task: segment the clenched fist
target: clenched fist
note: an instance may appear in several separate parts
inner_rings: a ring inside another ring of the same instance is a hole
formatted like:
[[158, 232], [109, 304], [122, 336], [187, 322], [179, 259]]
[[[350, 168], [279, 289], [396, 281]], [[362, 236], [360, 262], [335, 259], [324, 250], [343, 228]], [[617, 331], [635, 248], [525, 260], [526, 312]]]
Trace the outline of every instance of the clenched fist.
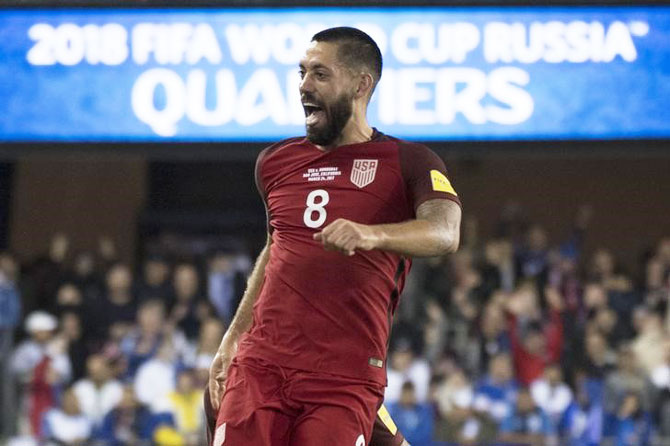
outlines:
[[339, 251], [346, 255], [351, 256], [355, 254], [355, 250], [371, 250], [376, 248], [379, 241], [379, 237], [373, 227], [348, 220], [340, 218], [328, 225], [320, 232], [313, 234], [314, 240], [320, 241], [326, 250], [332, 250]]

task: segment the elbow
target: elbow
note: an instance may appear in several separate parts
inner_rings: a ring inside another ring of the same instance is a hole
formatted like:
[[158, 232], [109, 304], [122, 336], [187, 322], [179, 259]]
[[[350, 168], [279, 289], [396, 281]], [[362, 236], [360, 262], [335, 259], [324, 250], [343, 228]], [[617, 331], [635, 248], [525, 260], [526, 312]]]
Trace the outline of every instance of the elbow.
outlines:
[[457, 251], [460, 244], [460, 234], [457, 232], [447, 230], [443, 230], [440, 236], [440, 240], [438, 244], [439, 248], [437, 255], [443, 255], [455, 253]]
[[458, 250], [460, 243], [460, 238], [457, 236], [450, 238], [450, 242], [446, 250], [445, 254], [449, 254], [454, 253]]

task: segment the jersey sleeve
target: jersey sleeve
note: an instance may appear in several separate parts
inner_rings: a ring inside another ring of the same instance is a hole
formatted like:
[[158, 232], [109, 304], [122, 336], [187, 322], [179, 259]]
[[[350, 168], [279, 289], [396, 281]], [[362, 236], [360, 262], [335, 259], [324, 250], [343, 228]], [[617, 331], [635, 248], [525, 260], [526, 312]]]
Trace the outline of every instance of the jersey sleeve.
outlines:
[[256, 160], [255, 167], [255, 181], [256, 187], [265, 204], [266, 200], [266, 192], [265, 187], [262, 176], [262, 166], [266, 155], [269, 148], [267, 148], [261, 151]]
[[401, 143], [399, 145], [402, 173], [414, 211], [425, 201], [433, 199], [448, 199], [461, 205], [460, 200], [448, 177], [444, 162], [432, 151], [424, 145], [411, 143]]
[[270, 223], [270, 214], [267, 201], [267, 193], [265, 184], [263, 176], [263, 162], [268, 152], [272, 147], [269, 147], [260, 152], [257, 158], [255, 166], [255, 170], [254, 174], [256, 187], [265, 207], [266, 215], [266, 227], [269, 234], [272, 230]]

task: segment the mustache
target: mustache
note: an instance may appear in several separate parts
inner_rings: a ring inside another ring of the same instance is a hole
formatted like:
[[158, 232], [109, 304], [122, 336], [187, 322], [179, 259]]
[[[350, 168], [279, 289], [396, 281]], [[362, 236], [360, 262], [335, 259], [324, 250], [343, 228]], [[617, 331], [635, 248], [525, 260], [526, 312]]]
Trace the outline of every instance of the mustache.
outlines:
[[301, 95], [301, 100], [303, 103], [307, 102], [315, 104], [321, 106], [323, 105], [321, 101], [317, 100], [312, 94], [308, 93], [305, 93]]

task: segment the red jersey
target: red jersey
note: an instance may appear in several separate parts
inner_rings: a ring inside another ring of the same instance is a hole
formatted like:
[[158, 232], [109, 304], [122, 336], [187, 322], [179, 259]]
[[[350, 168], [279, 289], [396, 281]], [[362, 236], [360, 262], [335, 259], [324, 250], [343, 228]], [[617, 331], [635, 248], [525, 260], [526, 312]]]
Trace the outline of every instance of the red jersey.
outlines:
[[448, 179], [443, 161], [425, 146], [391, 138], [375, 130], [372, 139], [367, 142], [341, 146], [329, 151], [322, 151], [304, 138], [289, 139], [268, 147], [259, 155], [256, 166], [256, 183], [266, 205], [272, 241], [263, 284], [254, 307], [252, 328], [240, 341], [237, 359], [259, 358], [284, 367], [338, 375], [386, 384], [386, 354], [391, 323], [410, 264], [409, 260], [397, 254], [378, 250], [357, 251], [353, 257], [325, 250], [320, 242], [314, 241], [312, 235], [340, 217], [367, 225], [396, 223], [413, 219], [418, 206], [428, 199], [449, 199], [461, 204]]

